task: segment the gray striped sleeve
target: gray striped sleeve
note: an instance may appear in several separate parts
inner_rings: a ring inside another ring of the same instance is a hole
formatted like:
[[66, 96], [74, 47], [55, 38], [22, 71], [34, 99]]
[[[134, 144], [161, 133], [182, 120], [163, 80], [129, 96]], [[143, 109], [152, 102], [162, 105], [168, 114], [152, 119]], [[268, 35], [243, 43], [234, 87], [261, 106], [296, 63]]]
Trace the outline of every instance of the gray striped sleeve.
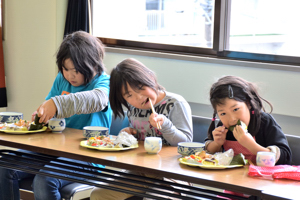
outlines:
[[71, 93], [67, 95], [62, 95], [56, 96], [51, 98], [54, 102], [57, 108], [56, 118], [67, 118], [72, 116], [76, 114], [88, 114], [101, 111], [102, 110], [108, 105], [108, 100], [109, 102], [108, 96], [105, 92], [99, 89], [93, 89], [95, 90], [73, 93]]

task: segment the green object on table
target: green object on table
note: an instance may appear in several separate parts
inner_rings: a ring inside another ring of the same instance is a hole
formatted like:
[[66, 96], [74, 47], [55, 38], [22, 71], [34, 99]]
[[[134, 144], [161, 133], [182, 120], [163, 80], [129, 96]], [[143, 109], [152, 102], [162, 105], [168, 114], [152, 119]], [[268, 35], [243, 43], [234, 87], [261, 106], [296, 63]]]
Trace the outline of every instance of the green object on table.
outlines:
[[249, 162], [245, 159], [245, 156], [241, 153], [233, 157], [232, 161], [231, 161], [230, 165], [245, 165]]
[[36, 114], [34, 123], [30, 124], [29, 131], [34, 130], [38, 130], [43, 128], [44, 124], [45, 123], [40, 123], [39, 121], [40, 117], [38, 117], [38, 114]]

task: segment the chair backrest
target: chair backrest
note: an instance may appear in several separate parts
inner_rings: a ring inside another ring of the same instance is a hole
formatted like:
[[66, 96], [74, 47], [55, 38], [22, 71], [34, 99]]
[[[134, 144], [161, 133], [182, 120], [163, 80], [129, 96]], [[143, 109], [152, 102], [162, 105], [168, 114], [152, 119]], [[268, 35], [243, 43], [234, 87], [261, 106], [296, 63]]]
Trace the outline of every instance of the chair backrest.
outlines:
[[300, 165], [300, 137], [298, 136], [290, 135], [286, 134], [286, 137], [287, 139], [292, 152], [292, 165]]
[[125, 113], [125, 117], [123, 118], [118, 117], [115, 119], [113, 115], [113, 117], [110, 129], [110, 135], [118, 135], [121, 129], [122, 129], [129, 126], [129, 122], [126, 111]]
[[211, 118], [206, 117], [198, 116], [193, 115], [192, 117], [193, 125], [193, 142], [199, 142], [204, 143], [204, 141], [207, 136], [208, 129], [211, 123]]

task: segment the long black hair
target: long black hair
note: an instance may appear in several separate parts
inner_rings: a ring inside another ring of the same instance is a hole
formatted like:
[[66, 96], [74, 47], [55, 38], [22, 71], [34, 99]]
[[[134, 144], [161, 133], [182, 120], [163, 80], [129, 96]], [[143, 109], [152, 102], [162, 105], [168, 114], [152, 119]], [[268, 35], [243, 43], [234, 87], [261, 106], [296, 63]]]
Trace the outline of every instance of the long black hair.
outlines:
[[124, 113], [122, 105], [126, 107], [129, 111], [129, 106], [127, 102], [123, 97], [122, 90], [124, 86], [125, 92], [129, 91], [127, 84], [129, 84], [132, 89], [136, 91], [140, 90], [144, 86], [150, 87], [158, 94], [158, 90], [165, 90], [162, 86], [158, 84], [157, 79], [155, 73], [148, 68], [142, 63], [137, 60], [132, 58], [128, 58], [119, 63], [111, 72], [110, 79], [110, 89], [109, 98], [111, 106], [113, 112], [115, 117], [120, 116], [118, 117], [124, 116]]
[[[214, 120], [217, 114], [216, 107], [218, 105], [223, 105], [226, 98], [233, 99], [237, 101], [246, 103], [246, 104], [251, 106], [250, 122], [248, 126], [248, 130], [251, 135], [255, 136], [259, 130], [261, 122], [261, 110], [266, 111], [261, 101], [265, 101], [269, 105], [271, 109], [270, 113], [272, 112], [273, 108], [272, 104], [268, 101], [263, 98], [259, 95], [255, 85], [254, 84], [243, 79], [239, 77], [233, 76], [226, 76], [221, 78], [211, 86], [210, 93], [210, 101], [212, 106], [214, 110], [213, 117]], [[213, 119], [211, 124], [208, 131], [208, 139], [213, 140], [212, 132], [215, 128], [215, 122]], [[222, 125], [222, 121], [219, 121], [218, 126]]]

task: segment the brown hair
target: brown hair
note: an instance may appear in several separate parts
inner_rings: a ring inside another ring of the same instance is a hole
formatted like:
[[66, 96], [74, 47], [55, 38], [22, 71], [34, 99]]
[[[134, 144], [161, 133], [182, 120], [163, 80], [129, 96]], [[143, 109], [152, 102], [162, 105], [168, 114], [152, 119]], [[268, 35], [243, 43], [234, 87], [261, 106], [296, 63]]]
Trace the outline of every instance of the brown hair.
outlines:
[[82, 31], [76, 31], [66, 36], [60, 46], [56, 56], [56, 61], [59, 71], [62, 73], [64, 65], [64, 61], [67, 59], [71, 59], [73, 63], [76, 70], [84, 76], [84, 84], [89, 83], [93, 78], [95, 73], [100, 76], [105, 69], [103, 62], [103, 59], [105, 52], [104, 46], [100, 40], [86, 32]]
[[[211, 86], [210, 93], [210, 101], [213, 108], [214, 109], [213, 118], [215, 118], [217, 113], [216, 110], [216, 106], [224, 104], [224, 100], [227, 98], [233, 99], [240, 102], [244, 102], [251, 106], [251, 112], [254, 111], [254, 114], [251, 114], [250, 122], [248, 128], [249, 133], [254, 136], [256, 135], [260, 127], [261, 119], [261, 110], [265, 111], [263, 106], [262, 101], [264, 101], [269, 105], [271, 109], [270, 114], [273, 109], [272, 104], [263, 98], [259, 95], [255, 85], [254, 84], [243, 79], [239, 77], [233, 76], [226, 76], [221, 78]], [[212, 140], [212, 132], [215, 128], [215, 121], [212, 121], [208, 131], [208, 138]], [[221, 120], [218, 125], [222, 125]]]
[[164, 90], [164, 88], [157, 83], [157, 79], [155, 73], [149, 69], [142, 63], [137, 60], [132, 58], [128, 58], [119, 63], [116, 67], [112, 69], [110, 80], [110, 89], [109, 98], [112, 109], [115, 117], [120, 116], [118, 117], [124, 116], [123, 105], [129, 110], [129, 106], [127, 102], [123, 97], [122, 90], [124, 86], [126, 92], [128, 91], [127, 84], [128, 83], [132, 89], [139, 91], [143, 86], [151, 87], [157, 94], [159, 90]]

